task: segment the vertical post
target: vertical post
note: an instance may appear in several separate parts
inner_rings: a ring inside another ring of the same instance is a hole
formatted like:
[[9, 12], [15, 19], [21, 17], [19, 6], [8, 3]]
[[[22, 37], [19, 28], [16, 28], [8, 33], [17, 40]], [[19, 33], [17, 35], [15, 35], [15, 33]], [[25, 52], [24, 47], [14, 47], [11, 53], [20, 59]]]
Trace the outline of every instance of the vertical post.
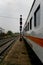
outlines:
[[20, 42], [22, 39], [22, 15], [20, 15]]

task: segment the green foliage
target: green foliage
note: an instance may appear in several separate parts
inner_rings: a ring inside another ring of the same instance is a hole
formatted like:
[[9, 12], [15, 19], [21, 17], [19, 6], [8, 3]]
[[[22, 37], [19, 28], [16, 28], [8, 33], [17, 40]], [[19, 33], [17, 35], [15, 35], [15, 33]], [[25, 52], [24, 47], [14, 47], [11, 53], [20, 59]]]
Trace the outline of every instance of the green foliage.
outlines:
[[12, 31], [8, 31], [7, 34], [8, 35], [13, 35], [13, 32]]

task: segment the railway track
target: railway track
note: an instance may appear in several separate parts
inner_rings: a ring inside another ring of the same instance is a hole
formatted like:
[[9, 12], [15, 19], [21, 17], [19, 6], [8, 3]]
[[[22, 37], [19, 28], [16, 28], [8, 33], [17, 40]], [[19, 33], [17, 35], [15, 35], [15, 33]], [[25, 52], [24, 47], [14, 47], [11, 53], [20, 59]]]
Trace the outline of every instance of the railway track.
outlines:
[[9, 46], [12, 46], [13, 42], [17, 39], [15, 38], [16, 39], [13, 38], [4, 42], [0, 45], [0, 62], [4, 57], [5, 55], [3, 54], [7, 51], [8, 52], [7, 50], [11, 47]]
[[10, 39], [9, 37], [9, 39], [5, 39], [0, 42], [0, 47], [13, 39], [13, 38]]

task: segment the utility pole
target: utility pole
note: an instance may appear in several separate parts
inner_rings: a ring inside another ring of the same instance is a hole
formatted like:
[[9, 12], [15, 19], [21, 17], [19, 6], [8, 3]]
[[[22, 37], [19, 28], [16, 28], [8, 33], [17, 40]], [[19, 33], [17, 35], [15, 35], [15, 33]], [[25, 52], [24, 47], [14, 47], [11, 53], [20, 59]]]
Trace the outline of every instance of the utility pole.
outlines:
[[22, 15], [20, 15], [20, 41], [22, 41]]

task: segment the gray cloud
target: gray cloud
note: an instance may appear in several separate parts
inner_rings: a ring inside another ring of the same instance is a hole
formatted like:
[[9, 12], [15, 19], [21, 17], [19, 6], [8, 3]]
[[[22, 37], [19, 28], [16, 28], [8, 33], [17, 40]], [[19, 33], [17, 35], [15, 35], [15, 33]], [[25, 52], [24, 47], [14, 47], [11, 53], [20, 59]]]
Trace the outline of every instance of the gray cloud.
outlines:
[[0, 0], [0, 27], [4, 28], [6, 31], [11, 30], [14, 32], [19, 32], [19, 28], [20, 24], [19, 26], [19, 19], [21, 13], [23, 16], [23, 26], [25, 22], [28, 14], [30, 10], [33, 0]]

